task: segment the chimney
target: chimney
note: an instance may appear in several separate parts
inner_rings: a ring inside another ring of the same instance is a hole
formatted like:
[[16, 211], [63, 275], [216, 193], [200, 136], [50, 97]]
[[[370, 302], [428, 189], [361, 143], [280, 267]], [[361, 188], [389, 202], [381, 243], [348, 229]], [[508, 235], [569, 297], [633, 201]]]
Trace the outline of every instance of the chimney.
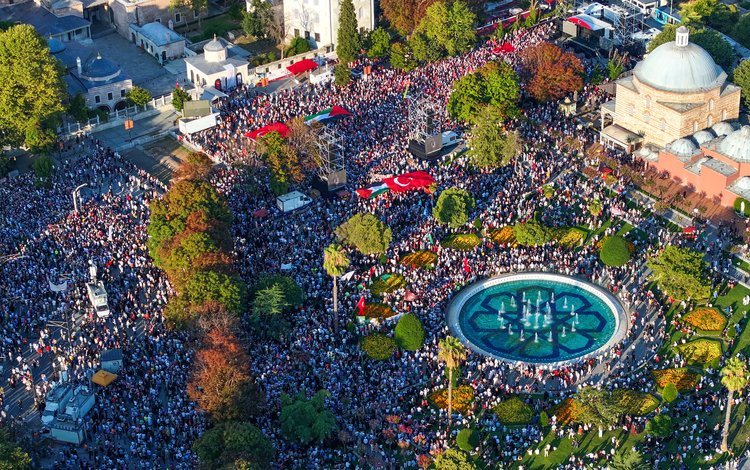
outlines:
[[175, 29], [174, 28], [174, 24], [172, 20], [170, 19], [168, 22], [168, 28], [171, 30]]
[[82, 65], [80, 57], [76, 57], [77, 72], [79, 76], [82, 74]]

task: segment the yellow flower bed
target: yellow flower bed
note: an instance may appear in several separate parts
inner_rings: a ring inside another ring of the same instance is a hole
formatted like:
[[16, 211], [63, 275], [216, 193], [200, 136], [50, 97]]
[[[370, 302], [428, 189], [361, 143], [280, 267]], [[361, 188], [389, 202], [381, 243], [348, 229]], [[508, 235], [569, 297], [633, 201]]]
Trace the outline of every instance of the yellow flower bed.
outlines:
[[578, 245], [585, 239], [587, 234], [583, 230], [573, 227], [571, 228], [562, 228], [556, 231], [555, 237], [559, 244], [564, 247], [568, 248], [572, 248]]
[[683, 317], [683, 321], [696, 328], [705, 331], [721, 331], [726, 327], [727, 321], [726, 317], [719, 311], [715, 308], [709, 307], [698, 307], [687, 314]]
[[722, 346], [720, 342], [715, 340], [700, 338], [678, 346], [675, 348], [687, 361], [691, 365], [704, 365], [722, 356]]
[[406, 280], [402, 275], [398, 274], [389, 273], [375, 279], [370, 286], [370, 292], [374, 295], [379, 297], [385, 294], [393, 293], [397, 290], [406, 286]]
[[[472, 387], [467, 385], [463, 385], [454, 388], [452, 393], [453, 403], [453, 410], [465, 416], [471, 409], [474, 399], [474, 391]], [[429, 397], [434, 406], [447, 410], [448, 408], [448, 388], [443, 388], [432, 393]]]
[[407, 266], [424, 268], [433, 264], [437, 261], [438, 256], [434, 252], [425, 250], [421, 250], [414, 252], [410, 253], [401, 258], [400, 263]]
[[365, 306], [365, 317], [370, 318], [388, 318], [394, 316], [396, 313], [391, 307], [385, 304], [379, 303], [367, 303]]
[[571, 423], [578, 422], [585, 410], [579, 401], [572, 398], [568, 398], [552, 409], [551, 413], [557, 417], [557, 423], [564, 426]]
[[476, 234], [470, 233], [465, 234], [452, 234], [445, 238], [441, 243], [443, 247], [450, 248], [458, 250], [467, 251], [471, 250], [481, 243], [481, 239]]
[[512, 225], [493, 230], [490, 234], [490, 237], [493, 242], [500, 244], [514, 244], [516, 241]]
[[672, 369], [654, 370], [653, 369], [652, 374], [658, 387], [663, 388], [669, 383], [673, 383], [679, 392], [694, 390], [698, 383], [700, 378], [699, 374], [690, 371], [686, 368], [670, 368]]

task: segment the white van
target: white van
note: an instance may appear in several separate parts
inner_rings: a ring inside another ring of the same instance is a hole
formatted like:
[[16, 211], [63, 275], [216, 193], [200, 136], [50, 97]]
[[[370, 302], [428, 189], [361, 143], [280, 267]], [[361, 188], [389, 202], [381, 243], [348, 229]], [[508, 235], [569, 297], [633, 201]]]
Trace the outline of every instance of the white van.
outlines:
[[108, 306], [107, 293], [101, 280], [97, 282], [91, 282], [87, 283], [87, 290], [89, 298], [98, 318], [106, 318], [111, 314]]

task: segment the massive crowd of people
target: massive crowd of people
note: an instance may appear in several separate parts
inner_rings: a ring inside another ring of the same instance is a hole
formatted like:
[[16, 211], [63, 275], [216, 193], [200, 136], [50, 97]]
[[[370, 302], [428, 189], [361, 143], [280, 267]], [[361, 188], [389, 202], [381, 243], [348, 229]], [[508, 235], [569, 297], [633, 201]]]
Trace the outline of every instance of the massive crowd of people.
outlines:
[[[455, 291], [478, 277], [523, 270], [556, 271], [587, 278], [616, 292], [632, 312], [627, 336], [611, 349], [593, 358], [553, 370], [531, 365], [512, 365], [471, 352], [462, 368], [460, 381], [475, 389], [474, 409], [457, 419], [455, 430], [477, 417], [492, 439], [482, 450], [487, 458], [510, 463], [533, 451], [543, 437], [536, 426], [505, 428], [488, 409], [513, 393], [542, 393], [547, 406], [560, 401], [584, 385], [624, 387], [647, 391], [652, 383], [647, 373], [665, 336], [664, 308], [642, 286], [644, 257], [672, 239], [673, 234], [626, 204], [624, 192], [614, 194], [601, 178], [586, 179], [581, 176], [588, 162], [582, 150], [596, 141], [594, 135], [560, 113], [555, 103], [542, 105], [524, 101], [525, 119], [509, 123], [524, 143], [515, 163], [491, 173], [473, 170], [461, 155], [442, 165], [419, 160], [407, 153], [406, 92], [445, 103], [456, 79], [492, 60], [504, 60], [517, 67], [519, 51], [545, 40], [553, 27], [548, 24], [509, 35], [515, 52], [494, 54], [492, 44], [403, 73], [376, 64], [372, 74], [345, 87], [304, 85], [265, 96], [243, 86], [218, 103], [223, 113], [218, 126], [186, 138], [220, 163], [211, 182], [227, 200], [234, 214], [234, 263], [248, 284], [265, 272], [279, 272], [283, 264], [308, 296], [304, 306], [291, 314], [292, 331], [279, 341], [258, 339], [249, 343], [252, 373], [266, 392], [270, 411], [257, 423], [276, 446], [278, 468], [358, 468], [369, 458], [397, 468], [420, 454], [435, 454], [454, 445], [454, 435], [445, 431], [446, 413], [427, 404], [427, 395], [445, 385], [444, 366], [437, 358], [439, 340], [449, 334], [444, 307]], [[62, 450], [49, 457], [52, 468], [192, 468], [197, 460], [190, 447], [208, 423], [184, 393], [192, 359], [184, 335], [165, 329], [160, 312], [171, 292], [164, 275], [154, 267], [145, 248], [148, 201], [159, 196], [166, 186], [92, 139], [70, 142], [49, 189], [38, 188], [29, 174], [7, 181], [0, 189], [0, 253], [15, 255], [0, 261], [2, 343], [6, 382], [3, 416], [23, 418], [34, 397], [39, 404], [64, 367], [76, 382], [87, 383], [102, 351], [122, 348], [126, 362], [115, 383], [97, 390], [97, 403], [86, 424], [87, 446]], [[598, 225], [617, 212], [620, 218], [600, 236], [615, 233], [627, 220], [646, 234], [635, 260], [624, 268], [602, 268], [592, 243], [576, 251], [555, 244], [538, 248], [484, 243], [467, 253], [444, 248], [436, 242], [451, 232], [430, 217], [431, 197], [425, 193], [389, 194], [373, 199], [318, 199], [301, 211], [285, 214], [277, 210], [270, 190], [245, 191], [260, 184], [256, 173], [240, 163], [252, 158], [245, 149], [244, 133], [270, 123], [315, 113], [336, 104], [353, 114], [335, 124], [345, 141], [346, 169], [351, 188], [365, 185], [381, 175], [428, 170], [442, 188], [456, 186], [468, 190], [477, 200], [476, 216], [487, 231], [541, 214], [543, 223], [553, 226]], [[370, 296], [362, 287], [384, 272], [402, 273], [414, 298], [407, 300], [402, 289], [388, 298], [395, 311], [416, 313], [427, 330], [425, 346], [416, 352], [399, 352], [396, 359], [379, 362], [365, 361], [355, 336], [371, 331], [392, 331], [392, 321], [350, 326], [360, 295]], [[386, 262], [352, 253], [354, 276], [342, 289], [340, 324], [334, 326], [330, 279], [322, 268], [322, 251], [334, 238], [333, 229], [355, 212], [373, 211], [394, 231]], [[347, 445], [325, 443], [304, 447], [281, 436], [277, 418], [281, 394], [326, 389], [340, 431], [333, 440]], [[92, 311], [84, 290], [92, 263], [108, 289], [112, 317], [100, 320]], [[708, 453], [717, 446], [717, 430], [692, 428], [691, 450], [671, 455], [677, 463], [691, 452]], [[419, 248], [434, 251], [438, 258], [433, 270], [411, 268], [398, 263], [403, 255]], [[715, 392], [705, 391], [699, 400], [683, 401], [680, 410], [687, 416], [721, 405]], [[83, 311], [69, 342], [62, 330], [46, 323]], [[608, 450], [569, 458], [567, 468], [582, 468], [606, 458]], [[601, 89], [588, 85], [579, 96], [579, 103], [597, 103], [607, 97]], [[78, 214], [72, 211], [71, 191], [81, 183], [88, 183]], [[604, 213], [599, 218], [586, 211], [586, 201], [601, 199]], [[405, 462], [394, 441], [404, 441], [412, 451]], [[643, 429], [645, 419], [637, 418], [618, 427]], [[396, 415], [403, 426], [390, 433], [387, 417]], [[50, 285], [69, 280], [65, 293], [51, 292]], [[545, 198], [541, 186], [553, 185], [554, 197]], [[645, 444], [656, 451], [664, 451], [655, 439]], [[268, 210], [269, 217], [254, 217], [259, 208]], [[574, 430], [553, 426], [562, 437]], [[527, 399], [539, 411], [543, 400]], [[634, 165], [624, 154], [612, 155]], [[453, 125], [444, 116], [442, 126]]]

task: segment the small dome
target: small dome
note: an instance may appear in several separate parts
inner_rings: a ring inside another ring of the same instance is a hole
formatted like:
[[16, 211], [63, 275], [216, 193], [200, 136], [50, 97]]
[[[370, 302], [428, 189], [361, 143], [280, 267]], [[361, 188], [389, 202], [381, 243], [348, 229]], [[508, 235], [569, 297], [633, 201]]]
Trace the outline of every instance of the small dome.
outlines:
[[731, 123], [724, 121], [714, 124], [712, 127], [713, 132], [718, 136], [725, 136], [730, 134], [734, 132], [734, 128]]
[[224, 51], [225, 47], [220, 40], [217, 39], [216, 35], [214, 35], [214, 39], [211, 41], [205, 44], [203, 48], [204, 52], [219, 52]]
[[715, 138], [714, 134], [707, 130], [702, 130], [697, 132], [692, 136], [694, 140], [699, 144], [697, 145], [703, 145], [703, 144], [712, 140]]
[[61, 52], [65, 50], [65, 46], [63, 42], [57, 39], [51, 37], [47, 39], [48, 46], [52, 54], [56, 54]]
[[720, 152], [726, 156], [738, 162], [750, 162], [750, 126], [746, 125], [740, 129], [728, 135], [724, 139], [719, 145]]
[[119, 75], [120, 69], [115, 63], [103, 58], [98, 52], [97, 55], [90, 57], [82, 67], [81, 77], [93, 81], [105, 81], [114, 78]]
[[708, 52], [698, 45], [689, 42], [687, 28], [681, 28], [676, 41], [669, 42], [661, 45], [648, 54], [644, 60], [637, 64], [634, 70], [634, 74], [640, 81], [660, 90], [675, 92], [691, 92], [716, 88], [726, 80], [726, 73], [717, 65]]
[[668, 150], [672, 153], [679, 156], [692, 156], [698, 150], [696, 145], [690, 140], [686, 138], [681, 138], [667, 145]]
[[750, 190], [750, 177], [744, 177], [740, 178], [735, 182], [735, 186], [741, 190], [745, 191]]

